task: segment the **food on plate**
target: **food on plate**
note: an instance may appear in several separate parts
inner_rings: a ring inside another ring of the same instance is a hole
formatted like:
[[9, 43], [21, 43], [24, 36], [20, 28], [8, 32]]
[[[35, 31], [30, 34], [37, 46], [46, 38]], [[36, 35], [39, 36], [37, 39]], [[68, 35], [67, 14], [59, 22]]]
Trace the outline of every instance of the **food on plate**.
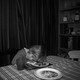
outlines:
[[29, 62], [31, 61], [27, 62], [28, 64], [35, 65], [37, 63], [35, 62]]
[[35, 64], [37, 66], [46, 66], [50, 63], [44, 62], [40, 62]]
[[46, 78], [50, 78], [58, 76], [59, 75], [55, 72], [49, 71], [45, 70], [47, 71], [42, 71], [41, 75]]
[[32, 65], [34, 66], [41, 67], [46, 66], [50, 63], [44, 62], [27, 62], [27, 63]]
[[41, 68], [35, 71], [35, 75], [40, 78], [42, 79], [49, 80], [55, 80], [61, 78], [62, 76], [61, 72], [55, 69], [46, 67], [47, 68]]

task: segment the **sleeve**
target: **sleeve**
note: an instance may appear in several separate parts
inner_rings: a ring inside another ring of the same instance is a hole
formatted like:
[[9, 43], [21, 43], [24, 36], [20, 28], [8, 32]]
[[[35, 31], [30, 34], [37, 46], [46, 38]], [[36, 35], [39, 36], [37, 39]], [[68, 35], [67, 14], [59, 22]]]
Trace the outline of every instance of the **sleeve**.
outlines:
[[22, 50], [19, 50], [12, 60], [11, 64], [12, 62], [12, 65], [16, 64], [16, 60], [21, 57], [26, 56], [26, 53], [24, 49], [20, 49]]

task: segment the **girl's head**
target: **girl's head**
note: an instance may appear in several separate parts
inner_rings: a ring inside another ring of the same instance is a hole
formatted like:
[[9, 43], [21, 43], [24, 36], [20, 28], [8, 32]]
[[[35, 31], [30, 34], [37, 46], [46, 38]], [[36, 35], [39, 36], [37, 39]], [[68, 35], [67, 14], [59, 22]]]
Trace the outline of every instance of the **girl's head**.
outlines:
[[28, 53], [27, 54], [28, 59], [33, 60], [38, 60], [41, 54], [41, 45], [35, 45], [30, 48]]

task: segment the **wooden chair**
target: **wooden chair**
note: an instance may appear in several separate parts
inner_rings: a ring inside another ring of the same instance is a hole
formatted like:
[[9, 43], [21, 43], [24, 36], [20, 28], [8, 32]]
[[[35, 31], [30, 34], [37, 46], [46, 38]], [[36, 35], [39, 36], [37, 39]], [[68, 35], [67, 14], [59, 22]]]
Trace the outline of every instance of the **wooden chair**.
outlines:
[[75, 59], [79, 59], [77, 60], [80, 61], [80, 50], [72, 50], [74, 51], [69, 51], [68, 53], [69, 57], [73, 60]]

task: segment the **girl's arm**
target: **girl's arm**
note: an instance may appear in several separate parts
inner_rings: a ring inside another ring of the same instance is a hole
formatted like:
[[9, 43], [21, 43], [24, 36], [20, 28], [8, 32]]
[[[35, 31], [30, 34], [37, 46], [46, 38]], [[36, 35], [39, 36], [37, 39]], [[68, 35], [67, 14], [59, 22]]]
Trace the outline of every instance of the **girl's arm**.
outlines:
[[16, 64], [16, 61], [19, 57], [26, 56], [26, 53], [24, 49], [20, 49], [22, 50], [19, 50], [12, 60], [11, 64], [12, 62], [12, 65], [14, 65]]

